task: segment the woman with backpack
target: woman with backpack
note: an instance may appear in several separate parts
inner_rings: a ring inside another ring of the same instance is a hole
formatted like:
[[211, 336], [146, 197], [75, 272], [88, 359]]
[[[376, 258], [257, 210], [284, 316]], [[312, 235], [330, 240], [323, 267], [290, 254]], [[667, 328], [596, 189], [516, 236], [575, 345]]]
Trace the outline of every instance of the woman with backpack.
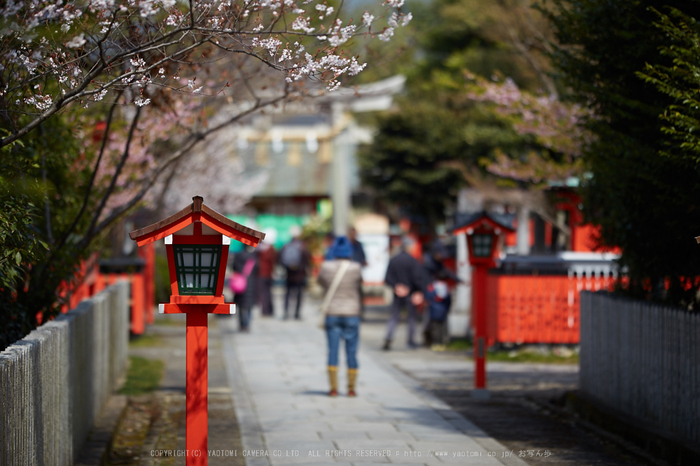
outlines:
[[286, 269], [286, 291], [284, 307], [284, 319], [289, 318], [290, 298], [296, 298], [296, 305], [294, 315], [295, 319], [300, 319], [301, 306], [303, 290], [306, 285], [307, 275], [307, 268], [310, 262], [310, 255], [301, 238], [301, 228], [295, 225], [290, 228], [292, 240], [283, 247], [279, 255], [280, 264]]

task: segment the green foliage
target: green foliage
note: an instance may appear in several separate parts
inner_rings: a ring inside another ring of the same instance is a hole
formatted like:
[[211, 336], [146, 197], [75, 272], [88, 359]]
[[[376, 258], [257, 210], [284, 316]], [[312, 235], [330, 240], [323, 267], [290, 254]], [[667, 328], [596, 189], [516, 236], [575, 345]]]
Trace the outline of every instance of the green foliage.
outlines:
[[687, 157], [700, 163], [700, 96], [698, 92], [700, 85], [700, 24], [697, 19], [685, 14], [677, 9], [670, 9], [669, 16], [658, 12], [659, 20], [655, 25], [670, 38], [670, 44], [660, 47], [661, 55], [672, 59], [672, 66], [646, 63], [645, 71], [637, 74], [647, 82], [653, 84], [663, 93], [673, 98], [674, 103], [669, 105], [660, 116], [666, 125], [662, 129], [669, 137], [669, 147], [662, 152], [666, 155]]
[[[697, 285], [685, 282], [684, 277], [700, 276], [699, 250], [693, 238], [700, 232], [700, 176], [693, 163], [683, 159], [659, 157], [659, 152], [667, 147], [668, 138], [658, 117], [674, 101], [637, 75], [648, 62], [672, 66], [659, 50], [672, 46], [674, 39], [653, 24], [659, 18], [650, 8], [685, 5], [697, 17], [699, 4], [694, 2], [641, 0], [630, 2], [611, 2], [604, 0], [555, 1], [546, 4], [559, 44], [553, 57], [579, 101], [595, 109], [597, 115], [585, 124], [595, 136], [584, 149], [584, 156], [593, 177], [585, 185], [584, 200], [586, 220], [602, 225], [600, 242], [604, 245], [619, 246], [622, 250], [621, 264], [626, 267], [630, 282], [627, 291], [635, 296], [667, 300], [672, 303], [691, 307], [697, 304]], [[664, 279], [668, 280], [669, 289], [664, 293]]]
[[63, 299], [58, 293], [64, 283], [72, 278], [81, 260], [89, 251], [77, 246], [68, 230], [82, 203], [82, 190], [85, 185], [88, 155], [80, 146], [76, 128], [64, 119], [54, 118], [44, 123], [35, 134], [42, 137], [27, 138], [21, 143], [0, 149], [0, 258], [0, 350], [22, 337], [37, 326], [37, 313], [45, 320], [57, 314]]
[[471, 339], [465, 338], [453, 338], [447, 346], [447, 350], [452, 351], [460, 351], [473, 350], [473, 345]]
[[538, 77], [528, 65], [525, 57], [515, 49], [510, 39], [509, 28], [519, 13], [506, 8], [511, 2], [481, 2], [474, 0], [439, 0], [420, 10], [409, 27], [415, 32], [414, 40], [418, 45], [409, 75], [407, 97], [397, 100], [397, 108], [376, 118], [378, 132], [372, 145], [361, 150], [359, 156], [360, 171], [364, 183], [374, 188], [379, 195], [434, 224], [443, 220], [445, 209], [454, 202], [458, 190], [466, 184], [465, 176], [454, 166], [480, 171], [500, 154], [506, 153], [515, 158], [525, 158], [538, 146], [532, 137], [519, 135], [510, 123], [490, 109], [488, 104], [477, 102], [468, 95], [467, 87], [472, 81], [471, 72], [487, 77], [508, 75], [525, 88], [534, 89], [541, 86]]
[[22, 265], [37, 259], [41, 252], [41, 248], [48, 249], [48, 245], [37, 236], [33, 230], [33, 222], [38, 217], [37, 213], [38, 209], [23, 195], [12, 194], [8, 188], [1, 189], [4, 195], [0, 201], [1, 212], [0, 217], [0, 286], [14, 291], [22, 276]]
[[579, 354], [575, 351], [564, 348], [547, 348], [525, 347], [512, 350], [490, 351], [487, 356], [487, 361], [492, 361], [520, 363], [535, 363], [558, 364], [579, 364]]
[[[366, 68], [360, 73], [353, 77], [347, 76], [343, 78], [344, 85], [351, 86], [366, 83], [372, 83], [399, 74], [409, 74], [412, 67], [413, 59], [416, 52], [417, 43], [414, 24], [417, 18], [421, 18], [429, 7], [427, 3], [420, 1], [401, 8], [405, 13], [410, 10], [414, 18], [407, 27], [400, 27], [394, 30], [394, 34], [389, 41], [371, 40], [372, 41], [353, 39], [350, 43], [350, 55], [358, 56], [360, 61], [367, 64]], [[364, 11], [367, 11], [367, 4], [359, 4], [353, 7], [346, 2], [344, 8], [348, 8], [348, 13], [355, 18], [361, 18]], [[375, 32], [378, 27], [378, 23], [374, 23], [372, 27]], [[363, 40], [368, 37], [363, 35]]]
[[478, 159], [480, 139], [479, 129], [472, 128], [471, 134], [474, 144], [467, 143], [466, 115], [448, 111], [443, 107], [419, 100], [411, 103], [402, 103], [400, 111], [385, 114], [378, 120], [378, 132], [372, 145], [361, 150], [359, 164], [364, 182], [383, 194], [387, 200], [410, 208], [411, 213], [423, 216], [433, 223], [443, 220], [445, 207], [453, 200], [459, 188], [464, 185], [464, 178], [458, 171], [444, 165], [455, 160], [470, 160], [474, 165]]
[[[477, 0], [441, 0], [431, 3], [428, 11], [417, 21], [419, 29], [425, 31], [420, 37], [420, 43], [423, 49], [422, 66], [416, 71], [428, 82], [435, 79], [453, 86], [455, 91], [462, 92], [467, 81], [466, 71], [488, 78], [507, 76], [514, 80], [523, 90], [536, 91], [545, 87], [542, 79], [550, 67], [549, 62], [536, 43], [546, 38], [547, 25], [530, 6], [530, 2], [503, 0], [488, 2]], [[538, 28], [538, 37], [533, 36], [532, 28]]]

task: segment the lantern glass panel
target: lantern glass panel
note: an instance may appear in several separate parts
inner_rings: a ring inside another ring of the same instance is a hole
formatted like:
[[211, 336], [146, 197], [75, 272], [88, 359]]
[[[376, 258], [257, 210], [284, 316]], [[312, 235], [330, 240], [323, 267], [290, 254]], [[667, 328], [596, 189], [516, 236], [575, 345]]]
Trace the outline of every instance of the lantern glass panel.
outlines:
[[214, 295], [218, 278], [222, 245], [173, 245], [177, 278], [179, 293], [182, 295]]
[[493, 236], [489, 234], [474, 234], [472, 238], [473, 252], [474, 257], [490, 257], [492, 248]]

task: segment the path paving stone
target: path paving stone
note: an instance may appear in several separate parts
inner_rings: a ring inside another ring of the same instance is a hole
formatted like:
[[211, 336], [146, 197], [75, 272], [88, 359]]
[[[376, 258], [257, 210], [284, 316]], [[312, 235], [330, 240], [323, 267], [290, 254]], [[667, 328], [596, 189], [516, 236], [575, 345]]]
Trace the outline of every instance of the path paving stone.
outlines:
[[[358, 398], [345, 397], [346, 372], [342, 355], [339, 376], [340, 397], [327, 397], [326, 344], [325, 334], [316, 324], [317, 320], [312, 302], [308, 300], [302, 311], [302, 321], [254, 317], [250, 333], [237, 333], [236, 321], [229, 319], [222, 319], [223, 352], [241, 431], [244, 451], [257, 452], [245, 460], [248, 465], [355, 464], [359, 465], [380, 464], [440, 465], [450, 463], [491, 466], [506, 464], [521, 466], [527, 464], [516, 459], [505, 463], [489, 455], [502, 455], [507, 449], [490, 438], [493, 451], [486, 450], [479, 441], [489, 437], [469, 421], [429, 393], [418, 389], [418, 385], [382, 359], [381, 354], [361, 346], [359, 353], [360, 368], [357, 385]], [[469, 459], [454, 454], [473, 455]]]
[[[488, 370], [492, 399], [485, 403], [471, 399], [473, 364], [461, 354], [432, 352], [425, 349], [410, 350], [399, 343], [405, 340], [405, 324], [398, 329], [391, 352], [381, 351], [387, 315], [371, 310], [362, 326], [358, 398], [344, 397], [346, 377], [342, 352], [339, 376], [340, 397], [327, 397], [326, 344], [324, 332], [316, 326], [316, 303], [309, 299], [303, 309], [303, 321], [253, 318], [251, 333], [238, 333], [237, 318], [213, 316], [210, 324], [209, 417], [210, 449], [235, 454], [235, 458], [210, 457], [209, 466], [235, 464], [252, 466], [299, 465], [439, 465], [450, 464], [494, 466], [600, 465], [613, 466], [644, 464], [608, 451], [610, 446], [532, 408], [531, 397], [545, 399], [577, 387], [577, 366], [555, 367], [542, 365], [489, 363]], [[166, 374], [159, 395], [169, 398], [178, 426], [166, 448], [184, 450], [184, 391], [185, 369], [184, 325], [158, 325], [148, 328], [165, 338], [161, 346], [141, 349], [133, 353], [166, 360]], [[144, 445], [142, 464], [184, 464], [184, 457], [166, 461], [150, 456], [150, 446], [163, 444]], [[549, 449], [550, 457], [533, 456]], [[281, 309], [280, 294], [277, 289], [277, 309]], [[157, 432], [151, 432], [149, 438], [157, 439]]]

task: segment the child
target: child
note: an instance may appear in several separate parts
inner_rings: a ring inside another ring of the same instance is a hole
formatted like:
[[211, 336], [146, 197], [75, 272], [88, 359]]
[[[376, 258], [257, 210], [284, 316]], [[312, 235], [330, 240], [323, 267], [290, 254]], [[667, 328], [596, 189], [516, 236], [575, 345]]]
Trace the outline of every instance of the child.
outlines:
[[429, 323], [429, 327], [432, 345], [431, 349], [435, 351], [444, 351], [446, 348], [446, 340], [447, 336], [446, 323], [451, 304], [451, 297], [444, 273], [439, 273], [434, 281], [428, 286], [426, 296], [430, 318]]

